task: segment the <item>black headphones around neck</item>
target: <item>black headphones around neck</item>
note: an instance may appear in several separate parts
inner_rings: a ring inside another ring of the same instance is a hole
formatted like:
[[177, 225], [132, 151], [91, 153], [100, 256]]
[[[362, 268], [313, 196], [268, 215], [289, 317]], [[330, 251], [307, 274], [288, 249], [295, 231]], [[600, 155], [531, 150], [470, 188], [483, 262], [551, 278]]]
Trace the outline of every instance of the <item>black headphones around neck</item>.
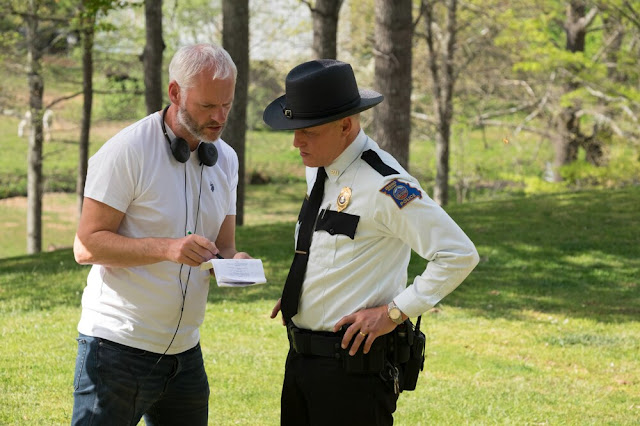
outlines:
[[[182, 138], [178, 137], [171, 141], [166, 130], [165, 121], [165, 117], [170, 105], [169, 105], [163, 109], [161, 124], [164, 135], [169, 145], [174, 158], [181, 163], [185, 163], [190, 157], [190, 149], [186, 140]], [[213, 143], [206, 143], [204, 142], [199, 144], [198, 151], [198, 156], [200, 163], [210, 167], [216, 164], [218, 157], [218, 153], [217, 149]]]

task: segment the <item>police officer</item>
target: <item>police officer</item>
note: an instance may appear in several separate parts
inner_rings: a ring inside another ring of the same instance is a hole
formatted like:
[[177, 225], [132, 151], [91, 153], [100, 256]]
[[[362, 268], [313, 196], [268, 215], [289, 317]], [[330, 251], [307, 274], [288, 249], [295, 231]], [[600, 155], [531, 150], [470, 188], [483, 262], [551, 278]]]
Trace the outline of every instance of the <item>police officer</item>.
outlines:
[[[296, 245], [293, 262], [282, 293], [271, 314], [274, 319], [281, 310], [290, 342], [281, 397], [281, 425], [392, 425], [399, 387], [391, 385], [394, 377], [384, 373], [379, 354], [388, 357], [388, 336], [409, 317], [416, 317], [431, 308], [460, 284], [478, 263], [479, 258], [473, 243], [443, 209], [428, 197], [417, 181], [388, 153], [382, 150], [360, 127], [359, 113], [380, 103], [384, 97], [373, 90], [359, 90], [351, 65], [335, 60], [315, 60], [295, 66], [286, 77], [286, 93], [271, 103], [264, 111], [263, 120], [275, 130], [294, 130], [293, 146], [298, 149], [306, 170], [308, 190], [296, 228]], [[412, 249], [428, 262], [426, 269], [407, 286], [407, 270]]]

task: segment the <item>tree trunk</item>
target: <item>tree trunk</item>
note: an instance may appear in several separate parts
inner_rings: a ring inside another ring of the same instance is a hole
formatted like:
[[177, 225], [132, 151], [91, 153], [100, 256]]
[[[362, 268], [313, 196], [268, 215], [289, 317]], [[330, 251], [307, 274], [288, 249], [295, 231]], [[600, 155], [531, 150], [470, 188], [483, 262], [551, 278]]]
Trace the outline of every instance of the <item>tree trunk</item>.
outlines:
[[609, 13], [602, 16], [604, 40], [608, 45], [605, 54], [606, 60], [607, 74], [610, 79], [618, 83], [623, 83], [629, 79], [625, 72], [620, 70], [618, 66], [618, 62], [621, 55], [621, 50], [626, 31], [624, 24], [620, 20], [619, 16]]
[[145, 100], [147, 115], [162, 109], [162, 101], [163, 91], [162, 78], [163, 52], [165, 48], [162, 35], [162, 0], [145, 0], [146, 36], [146, 44], [142, 56], [144, 72], [145, 94]]
[[76, 185], [77, 207], [78, 219], [82, 210], [84, 189], [85, 185], [88, 166], [89, 140], [91, 123], [93, 87], [92, 83], [93, 69], [93, 48], [95, 21], [95, 15], [91, 15], [83, 24], [82, 39], [83, 90], [83, 103], [81, 129], [79, 144], [79, 155], [77, 181]]
[[586, 7], [584, 0], [571, 0], [567, 6], [567, 15], [564, 27], [566, 36], [566, 50], [573, 52], [584, 52], [585, 45], [586, 27], [585, 15]]
[[42, 196], [43, 192], [42, 159], [43, 138], [42, 129], [43, 101], [44, 83], [41, 73], [41, 53], [38, 46], [38, 38], [37, 34], [38, 28], [37, 5], [35, 0], [29, 0], [29, 7], [30, 13], [26, 19], [27, 59], [27, 69], [29, 93], [29, 101], [31, 116], [31, 131], [29, 135], [28, 158], [27, 195], [27, 254], [41, 253], [42, 245]]
[[337, 59], [337, 34], [340, 9], [344, 0], [316, 0], [315, 7], [310, 7], [313, 24], [313, 37], [312, 48], [314, 57], [318, 59]]
[[[554, 141], [555, 154], [554, 163], [554, 181], [562, 181], [559, 168], [576, 160], [580, 141], [585, 140], [585, 136], [581, 133], [579, 118], [575, 115], [579, 108], [575, 105], [570, 105], [563, 108], [557, 117], [557, 136]], [[597, 9], [593, 9], [586, 15], [585, 0], [573, 0], [567, 5], [566, 18], [564, 26], [566, 37], [566, 50], [573, 53], [584, 52], [587, 28], [597, 13]], [[581, 85], [577, 82], [570, 80], [564, 84], [563, 93], [569, 93], [575, 90]]]
[[555, 154], [554, 163], [554, 181], [558, 182], [562, 180], [559, 170], [561, 166], [568, 164], [574, 161], [578, 158], [579, 140], [579, 118], [575, 116], [577, 111], [575, 107], [567, 107], [558, 115], [554, 143]]
[[373, 109], [373, 114], [375, 126], [375, 138], [382, 148], [392, 154], [404, 168], [408, 170], [409, 148], [411, 125], [412, 38], [413, 34], [412, 19], [412, 0], [400, 0], [392, 2], [385, 0], [375, 0], [375, 7], [376, 24], [375, 29], [375, 79], [376, 89], [385, 96], [385, 100]]
[[224, 133], [224, 140], [234, 148], [238, 156], [239, 162], [239, 176], [237, 194], [237, 211], [236, 222], [238, 226], [244, 225], [245, 173], [245, 150], [249, 71], [249, 0], [223, 0], [223, 45], [235, 62], [238, 72], [234, 99]]
[[425, 0], [422, 5], [425, 12], [426, 36], [429, 55], [429, 66], [433, 83], [435, 116], [437, 121], [436, 128], [436, 176], [433, 200], [442, 206], [448, 205], [449, 193], [449, 152], [451, 128], [453, 117], [453, 94], [456, 78], [454, 67], [454, 57], [456, 49], [457, 21], [457, 0], [446, 0], [447, 20], [443, 34], [435, 36], [436, 25], [433, 8], [436, 1]]
[[582, 142], [582, 146], [586, 152], [585, 160], [589, 163], [597, 167], [605, 165], [607, 160], [605, 152], [605, 145], [607, 140], [611, 141], [612, 134], [611, 130], [606, 125], [602, 126], [595, 124], [593, 127], [593, 133]]
[[435, 152], [436, 160], [436, 174], [434, 190], [434, 199], [439, 205], [444, 206], [448, 204], [449, 194], [449, 162], [450, 154], [449, 150], [450, 140], [450, 128], [448, 123], [442, 123], [440, 124], [446, 126], [446, 128], [439, 128], [436, 134], [436, 148]]

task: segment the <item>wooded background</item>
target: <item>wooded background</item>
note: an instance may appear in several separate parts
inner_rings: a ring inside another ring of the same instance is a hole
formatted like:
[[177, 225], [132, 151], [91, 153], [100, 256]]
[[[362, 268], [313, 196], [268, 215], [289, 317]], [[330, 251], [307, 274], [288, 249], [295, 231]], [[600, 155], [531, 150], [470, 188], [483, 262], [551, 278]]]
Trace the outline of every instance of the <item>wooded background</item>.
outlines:
[[[618, 184], [638, 183], [640, 165], [638, 115], [640, 111], [640, 1], [539, 0], [523, 2], [496, 0], [282, 0], [260, 1], [237, 0], [205, 1], [200, 0], [120, 2], [107, 0], [0, 0], [0, 51], [2, 75], [20, 75], [27, 82], [28, 94], [16, 92], [4, 78], [0, 83], [0, 112], [19, 117], [29, 110], [27, 252], [34, 253], [41, 251], [43, 176], [43, 116], [47, 109], [56, 111], [72, 99], [82, 96], [82, 107], [75, 117], [80, 123], [76, 191], [80, 210], [93, 120], [126, 120], [159, 110], [166, 102], [167, 64], [177, 47], [192, 42], [215, 42], [224, 45], [238, 66], [236, 97], [223, 138], [234, 147], [239, 156], [241, 176], [245, 177], [246, 130], [263, 129], [262, 111], [269, 101], [282, 94], [286, 72], [295, 64], [314, 58], [335, 58], [352, 63], [361, 87], [372, 87], [385, 95], [385, 102], [373, 109], [365, 124], [369, 134], [408, 168], [410, 142], [418, 137], [435, 143], [433, 198], [442, 205], [449, 203], [451, 184], [450, 148], [453, 128], [485, 131], [500, 128], [503, 144], [552, 143], [554, 155], [548, 166], [546, 180], [556, 182], [566, 181], [571, 165], [578, 163], [593, 170], [610, 165], [612, 151], [623, 146], [625, 154], [620, 167], [629, 167], [626, 175], [607, 178]], [[239, 179], [238, 224], [243, 225], [245, 179]], [[465, 176], [456, 178], [456, 189], [465, 190]], [[94, 98], [109, 98], [96, 111]]]

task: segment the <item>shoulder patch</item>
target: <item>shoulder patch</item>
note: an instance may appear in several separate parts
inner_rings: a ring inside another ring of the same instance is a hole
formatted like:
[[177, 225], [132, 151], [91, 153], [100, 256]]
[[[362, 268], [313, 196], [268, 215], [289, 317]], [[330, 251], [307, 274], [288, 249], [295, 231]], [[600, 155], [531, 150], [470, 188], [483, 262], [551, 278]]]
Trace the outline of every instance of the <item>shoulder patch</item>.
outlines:
[[411, 186], [409, 183], [402, 181], [398, 179], [394, 179], [383, 187], [379, 191], [391, 197], [400, 209], [404, 207], [416, 198], [422, 198], [422, 194], [420, 190]]
[[370, 149], [364, 152], [361, 157], [367, 163], [380, 174], [383, 176], [388, 176], [394, 174], [399, 174], [396, 170], [384, 163], [376, 152]]

